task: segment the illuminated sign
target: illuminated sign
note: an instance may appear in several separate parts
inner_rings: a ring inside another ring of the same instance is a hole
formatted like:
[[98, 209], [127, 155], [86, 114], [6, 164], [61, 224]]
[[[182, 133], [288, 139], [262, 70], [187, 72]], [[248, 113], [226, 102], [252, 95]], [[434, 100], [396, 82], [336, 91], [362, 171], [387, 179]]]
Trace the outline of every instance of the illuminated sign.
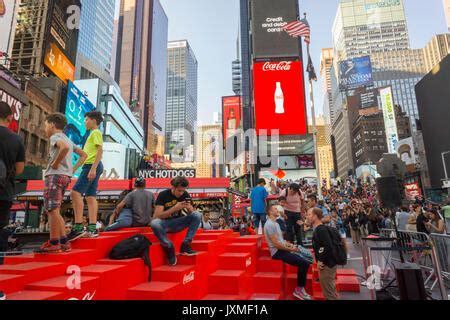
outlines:
[[59, 49], [55, 43], [51, 43], [46, 53], [44, 63], [56, 76], [67, 84], [67, 81], [74, 81], [75, 72], [75, 68], [73, 65], [60, 49]]

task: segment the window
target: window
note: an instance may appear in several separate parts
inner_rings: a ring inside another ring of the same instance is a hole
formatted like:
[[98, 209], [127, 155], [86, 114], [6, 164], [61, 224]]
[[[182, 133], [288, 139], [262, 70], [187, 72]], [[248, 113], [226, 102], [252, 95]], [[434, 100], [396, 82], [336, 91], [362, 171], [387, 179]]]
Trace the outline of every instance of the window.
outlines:
[[30, 147], [30, 151], [32, 154], [36, 154], [37, 153], [39, 140], [37, 136], [33, 134], [31, 136]]
[[40, 152], [41, 158], [46, 158], [47, 154], [47, 141], [43, 140], [41, 140], [40, 145]]

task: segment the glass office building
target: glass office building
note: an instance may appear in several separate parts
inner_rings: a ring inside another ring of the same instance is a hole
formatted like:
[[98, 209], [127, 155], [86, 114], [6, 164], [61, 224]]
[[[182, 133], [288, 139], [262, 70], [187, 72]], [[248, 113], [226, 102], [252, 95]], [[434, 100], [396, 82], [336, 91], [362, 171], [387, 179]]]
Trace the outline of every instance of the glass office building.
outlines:
[[111, 82], [112, 78], [108, 78], [111, 68], [113, 45], [114, 24], [115, 6], [116, 0], [81, 0], [82, 9], [81, 13], [76, 70], [76, 79], [83, 79], [100, 77]]
[[[171, 146], [182, 144], [186, 146], [190, 145], [194, 143], [194, 130], [197, 121], [198, 101], [198, 62], [192, 49], [187, 40], [179, 41], [169, 42], [168, 47], [167, 95], [166, 118], [166, 135], [165, 148], [166, 154], [170, 154]], [[190, 133], [190, 141], [185, 133], [186, 131]]]
[[335, 53], [335, 58], [340, 61], [350, 58], [368, 55], [378, 52], [382, 52], [394, 50], [410, 49], [410, 43], [403, 0], [340, 0], [336, 17], [334, 22], [332, 31]]

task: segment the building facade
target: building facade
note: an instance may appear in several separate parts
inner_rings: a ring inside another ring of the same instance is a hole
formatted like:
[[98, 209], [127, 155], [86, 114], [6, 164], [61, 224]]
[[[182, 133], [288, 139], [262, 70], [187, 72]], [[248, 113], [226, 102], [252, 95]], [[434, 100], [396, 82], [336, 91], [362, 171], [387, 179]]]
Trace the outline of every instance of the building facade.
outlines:
[[115, 14], [115, 0], [81, 0], [82, 9], [81, 12], [80, 26], [75, 74], [76, 79], [102, 78], [106, 81], [112, 82], [112, 78], [110, 74], [111, 68], [113, 49], [114, 16]]
[[380, 0], [340, 0], [336, 17], [334, 22], [332, 31], [335, 54], [336, 61], [342, 61], [350, 58], [368, 55], [378, 52], [382, 52], [396, 50], [402, 50], [410, 48], [410, 43], [403, 0], [388, 1]]
[[[386, 134], [383, 112], [380, 111], [376, 113], [363, 115], [359, 116], [352, 127], [352, 142], [353, 158], [356, 168], [357, 168], [363, 165], [375, 165], [382, 158], [383, 154], [388, 153]], [[411, 137], [410, 120], [406, 113], [402, 111], [398, 105], [396, 108], [396, 119], [399, 137], [400, 141], [401, 140]]]
[[134, 116], [122, 96], [119, 88], [115, 85], [110, 85], [100, 79], [90, 79], [88, 80], [79, 80], [74, 83], [76, 87], [85, 93], [90, 102], [96, 106], [98, 110], [104, 114], [104, 122], [100, 128], [103, 133], [105, 142], [116, 143], [124, 146], [128, 149], [133, 149], [140, 153], [144, 152], [144, 131], [140, 124]]
[[348, 112], [346, 108], [339, 111], [336, 115], [336, 118], [332, 126], [333, 134], [332, 140], [334, 141], [334, 153], [336, 165], [335, 172], [337, 173], [337, 177], [339, 177], [343, 179], [348, 177], [350, 172], [355, 170], [353, 159], [351, 143], [351, 133], [349, 125], [348, 116]]
[[450, 0], [443, 0], [444, 6], [445, 15], [448, 29], [449, 34], [450, 32]]
[[165, 106], [165, 80], [166, 68], [162, 64], [166, 56], [167, 48], [168, 20], [158, 0], [121, 0], [120, 14], [118, 26], [117, 47], [117, 55], [115, 61], [115, 80], [119, 84], [124, 100], [131, 108], [133, 113], [144, 129], [146, 148], [151, 155], [156, 151], [157, 133], [161, 133], [164, 127], [160, 113]]
[[321, 79], [324, 98], [324, 106], [323, 111], [324, 109], [325, 122], [331, 124], [334, 119], [333, 96], [332, 91], [332, 87], [331, 72], [334, 72], [333, 66], [334, 50], [331, 48], [322, 49], [321, 57], [320, 70]]
[[194, 144], [194, 130], [197, 122], [198, 100], [198, 62], [192, 49], [186, 40], [170, 42], [168, 46], [167, 91], [165, 148], [167, 154], [170, 154], [175, 145], [179, 145], [188, 146]]
[[222, 135], [222, 127], [219, 125], [203, 125], [198, 127], [197, 134], [197, 140], [195, 144], [196, 148], [196, 169], [198, 178], [209, 178], [220, 177], [220, 172], [221, 164], [220, 157], [222, 153], [220, 147], [219, 140]]

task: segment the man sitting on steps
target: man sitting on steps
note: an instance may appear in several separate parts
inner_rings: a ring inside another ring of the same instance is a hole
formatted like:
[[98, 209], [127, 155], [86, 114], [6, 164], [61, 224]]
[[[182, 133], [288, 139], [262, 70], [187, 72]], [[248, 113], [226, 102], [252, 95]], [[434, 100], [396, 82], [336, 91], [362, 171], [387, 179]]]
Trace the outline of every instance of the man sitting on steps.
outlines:
[[176, 254], [174, 245], [167, 237], [167, 233], [178, 233], [188, 228], [186, 237], [181, 246], [180, 254], [190, 256], [198, 254], [191, 248], [192, 241], [200, 225], [202, 214], [194, 211], [189, 193], [185, 190], [189, 187], [189, 181], [185, 178], [179, 177], [172, 180], [171, 184], [172, 188], [164, 191], [159, 194], [155, 204], [155, 208], [154, 219], [151, 223], [151, 227], [166, 253], [169, 265], [174, 266], [177, 264]]

